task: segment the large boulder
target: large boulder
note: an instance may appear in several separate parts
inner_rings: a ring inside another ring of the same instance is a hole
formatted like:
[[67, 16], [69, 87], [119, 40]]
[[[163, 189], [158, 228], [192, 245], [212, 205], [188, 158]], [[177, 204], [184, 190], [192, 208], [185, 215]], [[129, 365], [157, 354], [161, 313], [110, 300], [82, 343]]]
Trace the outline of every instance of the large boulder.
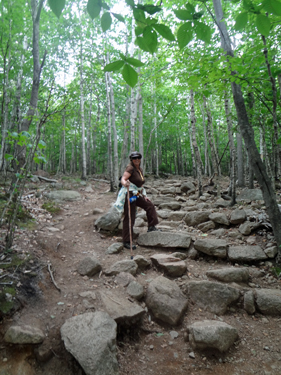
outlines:
[[221, 352], [225, 352], [233, 345], [235, 341], [238, 337], [238, 333], [237, 329], [233, 327], [226, 323], [218, 321], [212, 320], [206, 320], [197, 322], [188, 327], [189, 337], [189, 341], [192, 348], [201, 350], [204, 349], [216, 349]]
[[235, 209], [231, 214], [230, 220], [231, 224], [239, 224], [243, 223], [246, 219], [247, 218], [246, 213], [244, 209]]
[[194, 246], [195, 249], [200, 251], [208, 255], [213, 256], [220, 258], [226, 258], [227, 254], [227, 250], [228, 246], [226, 241], [218, 239], [199, 239], [195, 241]]
[[105, 230], [111, 231], [117, 228], [119, 224], [121, 218], [121, 214], [114, 206], [110, 208], [110, 209], [106, 214], [98, 218], [95, 223], [95, 226], [100, 229]]
[[168, 279], [162, 276], [159, 276], [150, 283], [147, 290], [146, 300], [146, 304], [156, 318], [166, 323], [173, 325], [177, 325], [187, 308], [188, 302], [184, 295], [179, 288], [175, 282]]
[[228, 306], [233, 303], [239, 299], [240, 293], [238, 289], [229, 286], [221, 283], [206, 281], [191, 281], [186, 284], [189, 296], [192, 301], [200, 307], [209, 311], [216, 314], [224, 314], [227, 310]]
[[211, 211], [192, 211], [187, 213], [184, 219], [187, 225], [192, 226], [196, 226], [201, 223], [205, 222], [209, 220], [209, 216], [211, 213]]
[[263, 200], [263, 197], [261, 189], [245, 189], [236, 197], [236, 201], [239, 202], [246, 200], [247, 201]]
[[191, 241], [191, 239], [189, 235], [178, 233], [163, 232], [157, 231], [152, 231], [154, 232], [150, 232], [142, 234], [138, 237], [137, 241], [139, 245], [144, 246], [160, 247], [169, 248], [175, 248], [175, 247], [188, 249], [190, 245]]
[[266, 315], [279, 316], [281, 315], [281, 290], [271, 289], [256, 289], [255, 291], [256, 299], [256, 303], [258, 310], [262, 313]]
[[84, 276], [85, 275], [90, 277], [93, 276], [101, 270], [101, 265], [98, 259], [89, 256], [89, 257], [84, 258], [79, 264], [77, 270], [78, 271], [80, 275]]
[[4, 341], [9, 343], [16, 344], [37, 344], [42, 343], [45, 337], [45, 336], [41, 329], [38, 328], [33, 326], [25, 325], [15, 325], [10, 327], [9, 327], [5, 334], [4, 339]]
[[173, 277], [177, 277], [181, 276], [186, 272], [187, 268], [186, 262], [182, 260], [171, 255], [161, 254], [154, 254], [151, 258], [152, 262], [156, 265], [156, 267], [162, 270], [169, 276]]
[[212, 213], [209, 215], [209, 219], [216, 223], [223, 225], [229, 226], [229, 221], [224, 213], [216, 212], [217, 213]]
[[223, 282], [247, 282], [249, 279], [249, 274], [248, 269], [244, 268], [229, 267], [227, 268], [211, 270], [207, 271], [206, 274], [207, 276]]
[[264, 252], [260, 246], [256, 245], [254, 246], [230, 246], [228, 250], [228, 256], [231, 261], [254, 261], [267, 259], [267, 256]]
[[168, 220], [173, 221], [179, 221], [183, 220], [186, 214], [186, 211], [174, 211], [176, 212], [171, 212], [168, 217]]
[[181, 208], [181, 204], [178, 202], [167, 202], [165, 203], [161, 203], [159, 206], [159, 207], [161, 210], [165, 210], [167, 209], [177, 211], [175, 210], [180, 210]]
[[92, 312], [72, 317], [65, 322], [61, 328], [61, 335], [66, 348], [77, 360], [87, 375], [119, 375], [118, 364], [116, 354], [116, 345], [117, 323], [105, 312]]
[[105, 274], [109, 276], [114, 275], [116, 275], [122, 272], [127, 272], [133, 275], [137, 275], [136, 274], [138, 267], [137, 263], [132, 260], [122, 260], [113, 264], [109, 269], [105, 271]]
[[180, 187], [181, 191], [184, 193], [195, 193], [196, 189], [193, 183], [189, 181], [185, 182], [184, 181]]

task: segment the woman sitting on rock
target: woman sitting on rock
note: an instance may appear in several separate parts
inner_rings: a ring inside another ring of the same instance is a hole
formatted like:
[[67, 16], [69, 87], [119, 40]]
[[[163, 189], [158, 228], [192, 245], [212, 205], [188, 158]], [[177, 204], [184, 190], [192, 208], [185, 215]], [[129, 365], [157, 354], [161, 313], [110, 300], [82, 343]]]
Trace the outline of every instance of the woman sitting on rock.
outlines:
[[[159, 230], [155, 227], [158, 223], [158, 219], [155, 208], [152, 202], [147, 198], [145, 189], [143, 187], [145, 180], [143, 175], [143, 171], [140, 167], [142, 155], [139, 152], [135, 151], [130, 154], [130, 164], [127, 166], [121, 179], [122, 188], [119, 192], [115, 206], [121, 213], [124, 209], [123, 232], [123, 243], [125, 248], [130, 249], [129, 215], [128, 200], [126, 199], [127, 187], [129, 187], [130, 195], [131, 223], [132, 237], [133, 239], [133, 228], [135, 221], [136, 211], [136, 207], [142, 207], [146, 212], [148, 224], [148, 232]], [[132, 248], [135, 250], [137, 246], [133, 245]]]

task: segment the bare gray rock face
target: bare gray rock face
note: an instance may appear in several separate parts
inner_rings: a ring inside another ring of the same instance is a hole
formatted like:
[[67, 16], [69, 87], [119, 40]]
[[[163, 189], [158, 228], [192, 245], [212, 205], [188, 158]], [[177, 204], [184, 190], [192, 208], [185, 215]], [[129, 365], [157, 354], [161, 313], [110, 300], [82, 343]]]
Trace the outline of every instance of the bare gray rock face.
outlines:
[[228, 256], [231, 261], [253, 261], [267, 259], [266, 255], [260, 246], [256, 245], [254, 246], [230, 246], [228, 250]]
[[162, 194], [166, 194], [164, 195], [169, 194], [175, 194], [176, 192], [176, 188], [174, 187], [165, 187], [160, 189], [161, 193]]
[[139, 300], [143, 297], [144, 293], [144, 289], [142, 285], [135, 281], [131, 281], [127, 288], [127, 293], [132, 297], [138, 300]]
[[186, 212], [184, 211], [174, 211], [176, 212], [171, 212], [168, 217], [168, 220], [173, 221], [179, 221], [183, 220], [186, 214]]
[[37, 344], [42, 343], [45, 337], [45, 336], [41, 329], [31, 326], [27, 325], [15, 326], [17, 325], [9, 327], [5, 334], [4, 339], [5, 342], [15, 344]]
[[249, 314], [254, 314], [256, 310], [255, 305], [255, 301], [254, 294], [252, 290], [248, 291], [244, 294], [244, 307], [245, 311]]
[[256, 304], [259, 311], [264, 314], [267, 315], [277, 316], [281, 314], [281, 290], [271, 289], [256, 289], [255, 292], [256, 300]]
[[99, 260], [93, 257], [86, 257], [80, 262], [77, 268], [78, 273], [83, 276], [85, 275], [89, 276], [93, 276], [101, 270], [101, 268], [102, 268], [100, 263]]
[[136, 255], [135, 257], [134, 255], [134, 260], [137, 264], [139, 269], [143, 269], [147, 268], [151, 266], [151, 261], [145, 258], [144, 256], [140, 255]]
[[236, 197], [237, 202], [240, 202], [244, 200], [254, 201], [257, 200], [263, 200], [263, 197], [261, 189], [246, 189], [242, 191], [241, 194]]
[[227, 311], [227, 307], [232, 303], [239, 299], [240, 293], [238, 289], [229, 286], [221, 283], [206, 281], [191, 281], [186, 284], [189, 296], [194, 303], [202, 308], [217, 314], [223, 315]]
[[215, 279], [222, 282], [247, 282], [249, 279], [249, 274], [248, 269], [244, 268], [229, 267], [227, 268], [212, 270], [207, 271], [206, 274], [207, 276]]
[[233, 345], [235, 341], [238, 337], [238, 331], [233, 327], [226, 323], [213, 320], [203, 320], [205, 321], [196, 322], [188, 327], [189, 335], [189, 341], [193, 349], [216, 349], [221, 352], [225, 352]]
[[197, 226], [199, 230], [201, 230], [203, 232], [207, 232], [207, 231], [215, 228], [216, 226], [214, 222], [210, 220], [210, 221], [205, 222], [200, 224]]
[[196, 226], [201, 223], [209, 220], [209, 215], [212, 213], [209, 211], [191, 211], [193, 212], [188, 212], [185, 217], [184, 220], [188, 226]]
[[133, 303], [128, 300], [126, 295], [119, 292], [118, 295], [109, 291], [104, 292], [99, 292], [100, 297], [105, 309], [112, 319], [114, 319], [117, 323], [121, 323], [129, 325], [135, 323], [145, 314], [145, 310], [140, 306], [136, 303]]
[[278, 251], [277, 246], [271, 246], [273, 247], [268, 247], [264, 249], [264, 251], [268, 258], [275, 258], [276, 254], [277, 256]]
[[154, 254], [151, 258], [152, 262], [156, 265], [157, 268], [161, 269], [169, 276], [173, 277], [177, 277], [181, 276], [186, 272], [187, 268], [186, 263], [178, 258], [171, 256], [173, 255], [159, 254]]
[[111, 231], [117, 228], [119, 224], [121, 218], [121, 214], [114, 206], [110, 208], [110, 209], [106, 214], [98, 218], [95, 223], [95, 226], [100, 229]]
[[251, 233], [252, 229], [251, 223], [248, 221], [245, 222], [239, 226], [239, 232], [244, 235], [249, 235]]
[[127, 272], [133, 275], [136, 275], [137, 270], [138, 266], [136, 262], [133, 261], [135, 260], [122, 260], [113, 264], [109, 269], [105, 271], [105, 274], [110, 276], [111, 275], [116, 275], [122, 272]]
[[229, 207], [230, 205], [230, 201], [227, 201], [222, 198], [219, 198], [219, 200], [218, 198], [214, 204], [214, 207], [217, 208], [222, 208]]
[[131, 274], [127, 272], [121, 272], [115, 277], [115, 281], [116, 283], [125, 287], [132, 281], [134, 281], [136, 280], [135, 277]]
[[105, 253], [108, 254], [116, 254], [120, 253], [120, 252], [123, 248], [123, 243], [113, 243], [113, 244], [109, 246]]
[[61, 328], [61, 335], [66, 348], [76, 359], [80, 364], [87, 375], [119, 375], [119, 368], [116, 355], [116, 345], [117, 323], [105, 312], [93, 312], [75, 316], [66, 321]]
[[243, 223], [246, 219], [247, 218], [246, 213], [244, 209], [234, 209], [236, 210], [232, 211], [230, 219], [230, 223], [236, 225], [234, 224], [239, 224]]
[[158, 210], [157, 213], [158, 217], [162, 218], [163, 219], [167, 219], [171, 212], [170, 210]]
[[180, 210], [181, 208], [181, 204], [178, 202], [168, 202], [164, 203], [161, 203], [159, 206], [160, 209], [163, 210], [167, 209], [177, 211], [175, 210]]
[[177, 233], [163, 232], [156, 231], [147, 233], [140, 235], [137, 240], [138, 244], [142, 246], [164, 247], [165, 248], [175, 248], [175, 247], [188, 249], [190, 245], [191, 241], [191, 240], [190, 236], [185, 234]]
[[55, 201], [74, 201], [81, 200], [81, 194], [76, 191], [68, 190], [60, 190], [56, 191], [53, 191], [47, 194], [46, 193], [47, 198], [48, 198]]
[[226, 258], [227, 254], [227, 250], [228, 246], [226, 241], [218, 239], [200, 239], [196, 241], [195, 240], [194, 247], [195, 249], [200, 251], [211, 256], [213, 256], [221, 258]]
[[155, 317], [160, 320], [169, 324], [173, 325], [177, 325], [187, 308], [188, 302], [184, 295], [179, 288], [175, 282], [168, 279], [162, 276], [159, 276], [150, 283], [147, 290], [146, 302], [147, 306], [152, 312]]
[[223, 225], [229, 226], [229, 221], [224, 213], [220, 213], [219, 212], [215, 213], [211, 213], [209, 216], [209, 219], [216, 223]]
[[180, 186], [180, 190], [184, 193], [195, 193], [196, 189], [193, 183], [188, 181], [181, 184], [183, 185]]

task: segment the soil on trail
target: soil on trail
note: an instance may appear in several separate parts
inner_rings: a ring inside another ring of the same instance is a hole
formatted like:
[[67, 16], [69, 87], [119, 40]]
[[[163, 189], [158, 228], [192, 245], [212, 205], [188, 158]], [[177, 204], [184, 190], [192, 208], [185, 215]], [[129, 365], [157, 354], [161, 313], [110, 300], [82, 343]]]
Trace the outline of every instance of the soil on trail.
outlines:
[[[114, 282], [115, 276], [108, 277], [102, 272], [93, 277], [81, 276], [77, 271], [77, 266], [82, 259], [93, 254], [101, 261], [103, 271], [117, 261], [130, 258], [130, 250], [123, 250], [118, 254], [106, 255], [105, 251], [113, 243], [122, 241], [119, 233], [114, 236], [98, 232], [93, 225], [100, 214], [93, 214], [97, 208], [107, 212], [117, 195], [108, 192], [108, 184], [94, 181], [91, 185], [93, 192], [86, 192], [84, 187], [75, 187], [83, 197], [81, 201], [60, 203], [61, 211], [45, 222], [40, 222], [34, 230], [18, 230], [13, 248], [23, 255], [31, 255], [25, 275], [17, 286], [22, 306], [12, 317], [3, 320], [1, 325], [0, 374], [5, 374], [5, 369], [22, 366], [18, 375], [85, 375], [78, 362], [65, 350], [60, 334], [60, 328], [68, 318], [78, 314], [102, 309], [98, 298], [90, 300], [80, 296], [82, 292], [108, 289], [117, 294], [122, 287]], [[158, 325], [148, 311], [139, 325], [131, 327], [118, 327], [118, 358], [120, 369], [120, 375], [130, 374], [141, 375], [205, 374], [228, 375], [242, 374], [281, 375], [281, 317], [266, 317], [260, 314], [248, 315], [241, 304], [230, 309], [224, 316], [217, 316], [189, 303], [188, 310], [179, 326]], [[226, 322], [236, 328], [239, 333], [239, 339], [227, 353], [223, 354], [216, 352], [194, 352], [186, 339], [186, 327], [196, 321], [214, 319]], [[38, 348], [9, 345], [2, 340], [8, 327], [16, 323], [37, 326], [46, 334], [45, 342]], [[196, 260], [187, 259], [187, 278], [197, 280], [206, 279], [205, 272], [211, 268], [219, 268], [232, 265], [226, 261], [203, 256]], [[280, 288], [280, 280], [275, 279], [268, 283], [268, 277], [260, 277], [260, 269], [267, 275], [271, 268], [263, 262], [261, 264], [249, 265], [251, 282], [261, 287], [270, 288]], [[145, 271], [139, 272], [135, 279], [146, 288], [151, 280], [160, 275], [159, 271], [152, 267]], [[139, 254], [149, 258], [152, 254], [168, 252], [164, 249], [145, 248], [138, 246], [134, 254]], [[256, 243], [267, 241], [264, 237], [256, 235]], [[60, 291], [55, 286], [51, 278], [49, 270], [53, 271], [53, 277]], [[180, 285], [187, 279], [179, 278], [175, 281]], [[32, 278], [27, 273], [36, 272], [36, 277]], [[177, 331], [178, 337], [174, 338], [172, 331]], [[144, 307], [144, 300], [138, 302]]]

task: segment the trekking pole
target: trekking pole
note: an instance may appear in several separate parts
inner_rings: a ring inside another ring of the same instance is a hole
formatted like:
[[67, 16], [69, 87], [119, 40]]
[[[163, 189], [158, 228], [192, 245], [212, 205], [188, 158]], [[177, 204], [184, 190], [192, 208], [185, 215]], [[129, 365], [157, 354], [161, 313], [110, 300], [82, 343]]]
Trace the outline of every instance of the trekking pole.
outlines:
[[129, 223], [130, 242], [130, 249], [131, 255], [131, 259], [133, 259], [132, 244], [132, 236], [131, 219], [131, 214], [130, 203], [129, 190], [129, 186], [127, 186], [127, 195], [128, 207]]

